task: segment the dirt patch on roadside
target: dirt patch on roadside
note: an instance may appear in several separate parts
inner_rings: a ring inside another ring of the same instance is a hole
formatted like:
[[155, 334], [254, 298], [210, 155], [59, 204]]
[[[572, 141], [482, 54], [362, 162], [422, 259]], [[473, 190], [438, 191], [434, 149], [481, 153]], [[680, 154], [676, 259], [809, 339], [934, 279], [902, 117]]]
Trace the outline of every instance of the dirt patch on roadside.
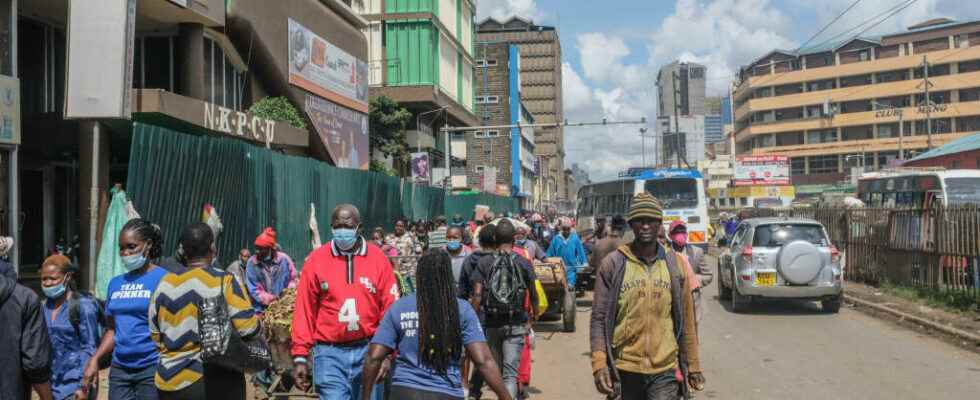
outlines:
[[[928, 306], [923, 302], [919, 302], [890, 294], [881, 289], [855, 282], [846, 282], [845, 287], [845, 293], [851, 296], [940, 324], [962, 330], [980, 336], [980, 313], [970, 312], [954, 312]], [[980, 353], [980, 343], [974, 343], [945, 333], [883, 311], [848, 303], [849, 306], [876, 317], [884, 319], [929, 335], [972, 351]]]

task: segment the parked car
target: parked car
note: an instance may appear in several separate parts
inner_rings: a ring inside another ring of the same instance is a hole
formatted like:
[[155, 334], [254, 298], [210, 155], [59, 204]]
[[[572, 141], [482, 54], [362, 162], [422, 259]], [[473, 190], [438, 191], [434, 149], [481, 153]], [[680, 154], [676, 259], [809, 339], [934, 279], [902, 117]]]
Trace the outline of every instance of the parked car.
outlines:
[[728, 243], [724, 238], [720, 243], [723, 250], [719, 260], [718, 275], [720, 299], [731, 301], [732, 310], [737, 313], [747, 310], [753, 298], [802, 299], [820, 301], [824, 312], [837, 313], [841, 307], [842, 277], [840, 254], [830, 241], [825, 228], [816, 220], [797, 218], [751, 218], [742, 222]]

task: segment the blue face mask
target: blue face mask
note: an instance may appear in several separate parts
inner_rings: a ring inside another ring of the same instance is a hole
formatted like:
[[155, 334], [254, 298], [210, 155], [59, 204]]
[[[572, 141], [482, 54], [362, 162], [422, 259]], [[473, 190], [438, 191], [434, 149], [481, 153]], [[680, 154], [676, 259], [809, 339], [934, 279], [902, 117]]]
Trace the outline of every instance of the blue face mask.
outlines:
[[341, 250], [347, 251], [353, 248], [358, 238], [356, 230], [348, 228], [335, 228], [333, 231], [333, 240]]
[[459, 250], [462, 246], [462, 242], [458, 240], [451, 240], [446, 243], [446, 248], [451, 251], [455, 251]]
[[42, 290], [45, 296], [50, 299], [55, 299], [59, 298], [64, 295], [66, 291], [66, 287], [64, 282], [63, 282], [55, 286], [49, 287], [42, 287]]
[[135, 254], [121, 257], [125, 267], [129, 271], [133, 271], [138, 269], [145, 265], [147, 261], [146, 255], [142, 252]]

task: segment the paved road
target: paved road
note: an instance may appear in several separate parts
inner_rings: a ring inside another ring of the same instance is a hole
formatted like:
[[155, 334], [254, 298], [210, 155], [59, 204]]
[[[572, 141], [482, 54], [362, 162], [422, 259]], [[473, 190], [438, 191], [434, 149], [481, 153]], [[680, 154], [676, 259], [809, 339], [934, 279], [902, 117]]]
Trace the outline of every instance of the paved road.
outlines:
[[[756, 400], [779, 399], [909, 399], [977, 399], [980, 392], [980, 356], [846, 307], [837, 315], [822, 314], [817, 303], [792, 302], [756, 304], [748, 314], [732, 314], [716, 298], [717, 290], [714, 284], [706, 289], [706, 312], [702, 325], [702, 356], [708, 382], [706, 391], [698, 395], [698, 399], [747, 399]], [[575, 334], [540, 332], [533, 373], [532, 398], [561, 400], [584, 399], [600, 399], [592, 385], [588, 356], [588, 321], [590, 308], [580, 307], [577, 321], [579, 329]], [[553, 326], [544, 323], [538, 330], [543, 331]]]

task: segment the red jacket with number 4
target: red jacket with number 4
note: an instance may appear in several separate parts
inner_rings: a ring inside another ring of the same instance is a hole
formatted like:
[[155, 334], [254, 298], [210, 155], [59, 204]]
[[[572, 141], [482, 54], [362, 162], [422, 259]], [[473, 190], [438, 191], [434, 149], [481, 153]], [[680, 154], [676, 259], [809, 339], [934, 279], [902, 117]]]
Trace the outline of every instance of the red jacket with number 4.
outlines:
[[351, 254], [344, 254], [331, 242], [313, 251], [304, 263], [297, 289], [292, 328], [292, 355], [299, 357], [307, 357], [310, 349], [318, 343], [341, 344], [370, 339], [374, 334], [385, 312], [398, 298], [397, 282], [389, 260], [378, 247], [361, 239], [360, 244]]

